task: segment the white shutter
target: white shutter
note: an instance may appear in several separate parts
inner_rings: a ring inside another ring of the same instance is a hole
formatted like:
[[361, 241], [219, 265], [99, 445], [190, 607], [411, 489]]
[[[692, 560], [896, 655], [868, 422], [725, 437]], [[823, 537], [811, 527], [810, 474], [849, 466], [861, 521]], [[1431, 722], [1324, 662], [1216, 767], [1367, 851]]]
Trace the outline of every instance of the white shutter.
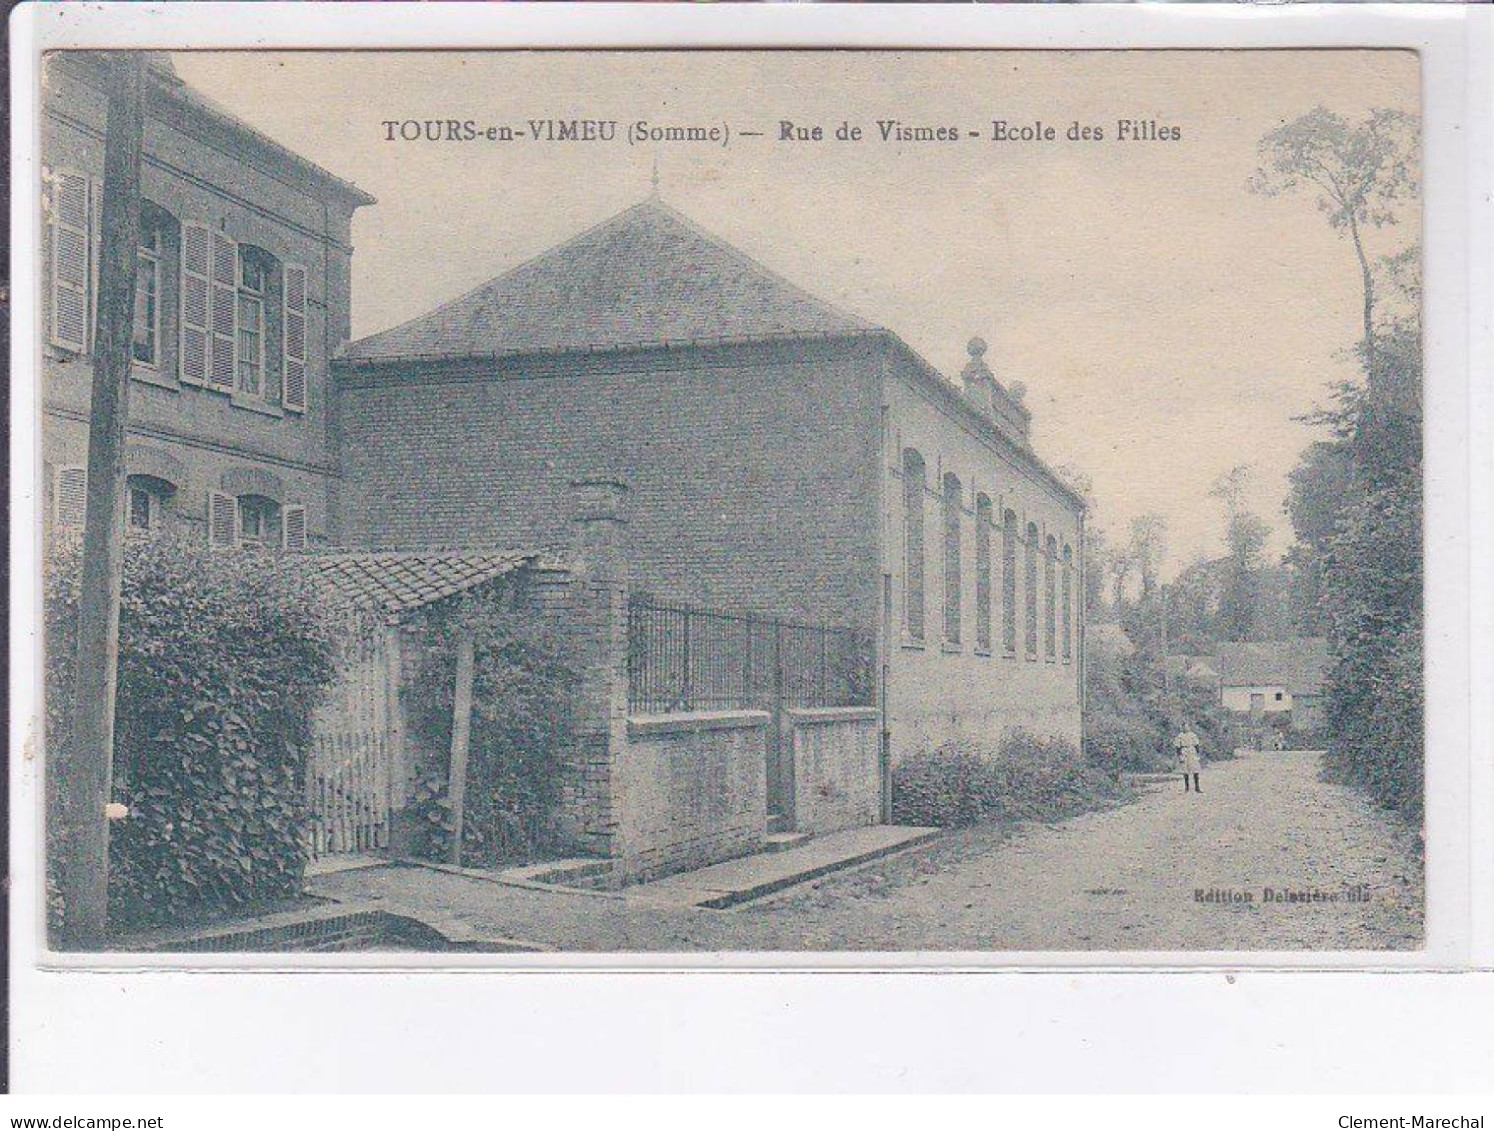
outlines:
[[211, 267], [209, 309], [210, 334], [209, 379], [212, 387], [231, 392], [234, 387], [236, 368], [238, 248], [235, 242], [219, 232], [211, 233]]
[[235, 496], [213, 490], [209, 495], [209, 547], [215, 549], [224, 549], [236, 547], [239, 541], [239, 524], [238, 501]]
[[206, 384], [208, 379], [208, 360], [210, 336], [209, 313], [211, 232], [203, 225], [183, 223], [181, 230], [181, 283], [180, 376], [183, 381], [195, 384]]
[[87, 504], [87, 472], [84, 466], [69, 465], [56, 467], [53, 488], [54, 520], [58, 526], [81, 527], [85, 523]]
[[88, 177], [59, 170], [52, 176], [51, 219], [50, 340], [55, 345], [79, 353], [87, 352], [91, 309], [90, 287], [92, 252], [90, 229], [91, 195]]
[[305, 551], [307, 542], [307, 515], [305, 506], [297, 504], [282, 507], [282, 548], [286, 553], [300, 553]]
[[299, 265], [286, 264], [283, 269], [283, 334], [284, 340], [282, 405], [285, 409], [304, 412], [307, 407], [306, 337], [307, 327], [307, 270]]

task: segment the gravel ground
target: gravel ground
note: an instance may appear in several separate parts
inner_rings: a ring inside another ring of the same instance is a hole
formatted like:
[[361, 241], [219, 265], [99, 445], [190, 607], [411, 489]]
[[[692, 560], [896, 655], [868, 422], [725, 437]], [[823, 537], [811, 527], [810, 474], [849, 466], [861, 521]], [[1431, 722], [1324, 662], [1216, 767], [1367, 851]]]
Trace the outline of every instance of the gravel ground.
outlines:
[[[576, 951], [804, 950], [1290, 950], [1415, 949], [1421, 942], [1422, 881], [1414, 833], [1350, 789], [1319, 781], [1317, 755], [1305, 752], [1251, 754], [1205, 768], [1202, 795], [1183, 794], [1179, 779], [1152, 786], [1130, 803], [1048, 825], [960, 830], [931, 844], [727, 911], [642, 907], [623, 899], [529, 891], [419, 869], [393, 868], [344, 873], [318, 880], [315, 892], [347, 899], [379, 896], [411, 910], [461, 919], [484, 931]], [[1307, 901], [1284, 901], [1286, 892], [1319, 894]], [[1267, 888], [1283, 894], [1283, 901], [1267, 901]]]

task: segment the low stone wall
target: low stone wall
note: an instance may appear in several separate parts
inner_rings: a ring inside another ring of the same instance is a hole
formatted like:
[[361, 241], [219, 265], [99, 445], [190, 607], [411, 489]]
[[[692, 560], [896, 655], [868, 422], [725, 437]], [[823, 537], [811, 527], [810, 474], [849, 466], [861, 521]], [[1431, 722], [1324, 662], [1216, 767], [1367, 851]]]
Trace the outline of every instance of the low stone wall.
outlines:
[[790, 710], [789, 715], [792, 722], [795, 788], [795, 830], [817, 834], [879, 823], [881, 802], [881, 778], [878, 712], [870, 707]]
[[627, 743], [614, 757], [612, 790], [613, 854], [619, 880], [639, 881], [756, 852], [764, 845], [766, 825], [766, 739], [771, 716], [762, 710], [631, 716], [627, 722]]

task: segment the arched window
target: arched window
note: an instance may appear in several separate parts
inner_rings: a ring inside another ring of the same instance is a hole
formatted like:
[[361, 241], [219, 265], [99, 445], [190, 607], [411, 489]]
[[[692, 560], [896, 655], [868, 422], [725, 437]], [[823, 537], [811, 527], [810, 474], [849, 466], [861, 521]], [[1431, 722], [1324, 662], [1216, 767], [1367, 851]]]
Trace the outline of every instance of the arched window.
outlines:
[[906, 633], [910, 640], [920, 642], [924, 640], [925, 618], [924, 593], [924, 502], [926, 477], [924, 460], [916, 450], [906, 449], [903, 459], [904, 513], [904, 605]]
[[1004, 512], [1002, 532], [1002, 628], [1003, 650], [1006, 655], [1015, 657], [1017, 645], [1016, 609], [1017, 579], [1017, 540], [1018, 520], [1014, 511], [1008, 509]]
[[1044, 544], [1044, 656], [1050, 663], [1056, 659], [1057, 647], [1057, 603], [1056, 584], [1057, 550], [1056, 538], [1049, 534]]
[[1073, 575], [1073, 553], [1071, 545], [1065, 544], [1062, 553], [1062, 658], [1066, 663], [1071, 661], [1073, 648], [1072, 619]]
[[267, 497], [254, 495], [243, 495], [238, 497], [238, 540], [240, 545], [279, 547], [281, 540], [281, 509], [279, 503]]
[[991, 530], [993, 523], [991, 499], [982, 492], [977, 498], [976, 511], [976, 601], [977, 623], [976, 651], [987, 654], [991, 651]]
[[1025, 650], [1028, 660], [1036, 660], [1038, 652], [1038, 567], [1037, 563], [1039, 534], [1036, 523], [1028, 523], [1026, 529], [1024, 552], [1025, 630]]
[[161, 530], [165, 511], [176, 489], [175, 485], [154, 475], [142, 474], [132, 474], [127, 477], [126, 504], [127, 529], [136, 532], [155, 532]]
[[961, 640], [961, 613], [962, 591], [961, 562], [961, 530], [962, 488], [959, 478], [951, 472], [944, 475], [942, 497], [944, 580], [944, 640], [950, 644], [959, 644]]

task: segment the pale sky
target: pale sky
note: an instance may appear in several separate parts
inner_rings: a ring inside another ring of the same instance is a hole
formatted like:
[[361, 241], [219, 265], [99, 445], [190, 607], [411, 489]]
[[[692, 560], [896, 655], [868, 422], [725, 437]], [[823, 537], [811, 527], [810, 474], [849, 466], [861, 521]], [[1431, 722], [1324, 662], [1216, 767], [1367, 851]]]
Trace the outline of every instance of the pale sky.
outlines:
[[[1359, 334], [1359, 278], [1350, 245], [1331, 231], [1307, 194], [1269, 200], [1246, 191], [1262, 134], [1320, 104], [1354, 120], [1374, 106], [1418, 110], [1418, 65], [1411, 52], [1315, 51], [1012, 53], [209, 53], [173, 55], [181, 77], [268, 135], [377, 196], [354, 220], [353, 334], [359, 337], [423, 313], [645, 197], [657, 154], [664, 200], [806, 290], [895, 332], [951, 378], [964, 366], [966, 340], [980, 334], [999, 379], [1026, 383], [1037, 452], [1052, 465], [1076, 465], [1093, 477], [1098, 525], [1120, 538], [1134, 515], [1156, 510], [1170, 523], [1170, 574], [1200, 554], [1220, 553], [1224, 520], [1208, 486], [1236, 464], [1255, 465], [1254, 505], [1287, 544], [1286, 475], [1314, 431], [1293, 421], [1354, 370], [1341, 357]], [[452, 118], [519, 125], [532, 118], [615, 118], [621, 139], [609, 144], [385, 142], [382, 120]], [[661, 124], [730, 126], [729, 146], [668, 143], [630, 147], [620, 134], [638, 118]], [[877, 118], [982, 131], [981, 140], [888, 144], [877, 139]], [[780, 119], [833, 129], [844, 120], [865, 130], [863, 142], [779, 143]], [[991, 121], [1052, 123], [1061, 139], [1047, 144], [990, 142]], [[1180, 142], [1112, 141], [1120, 117], [1181, 126]], [[1374, 234], [1373, 251], [1395, 251], [1417, 236], [1420, 216], [1408, 207], [1399, 225]], [[1105, 142], [1062, 141], [1074, 120], [1103, 126]]]

